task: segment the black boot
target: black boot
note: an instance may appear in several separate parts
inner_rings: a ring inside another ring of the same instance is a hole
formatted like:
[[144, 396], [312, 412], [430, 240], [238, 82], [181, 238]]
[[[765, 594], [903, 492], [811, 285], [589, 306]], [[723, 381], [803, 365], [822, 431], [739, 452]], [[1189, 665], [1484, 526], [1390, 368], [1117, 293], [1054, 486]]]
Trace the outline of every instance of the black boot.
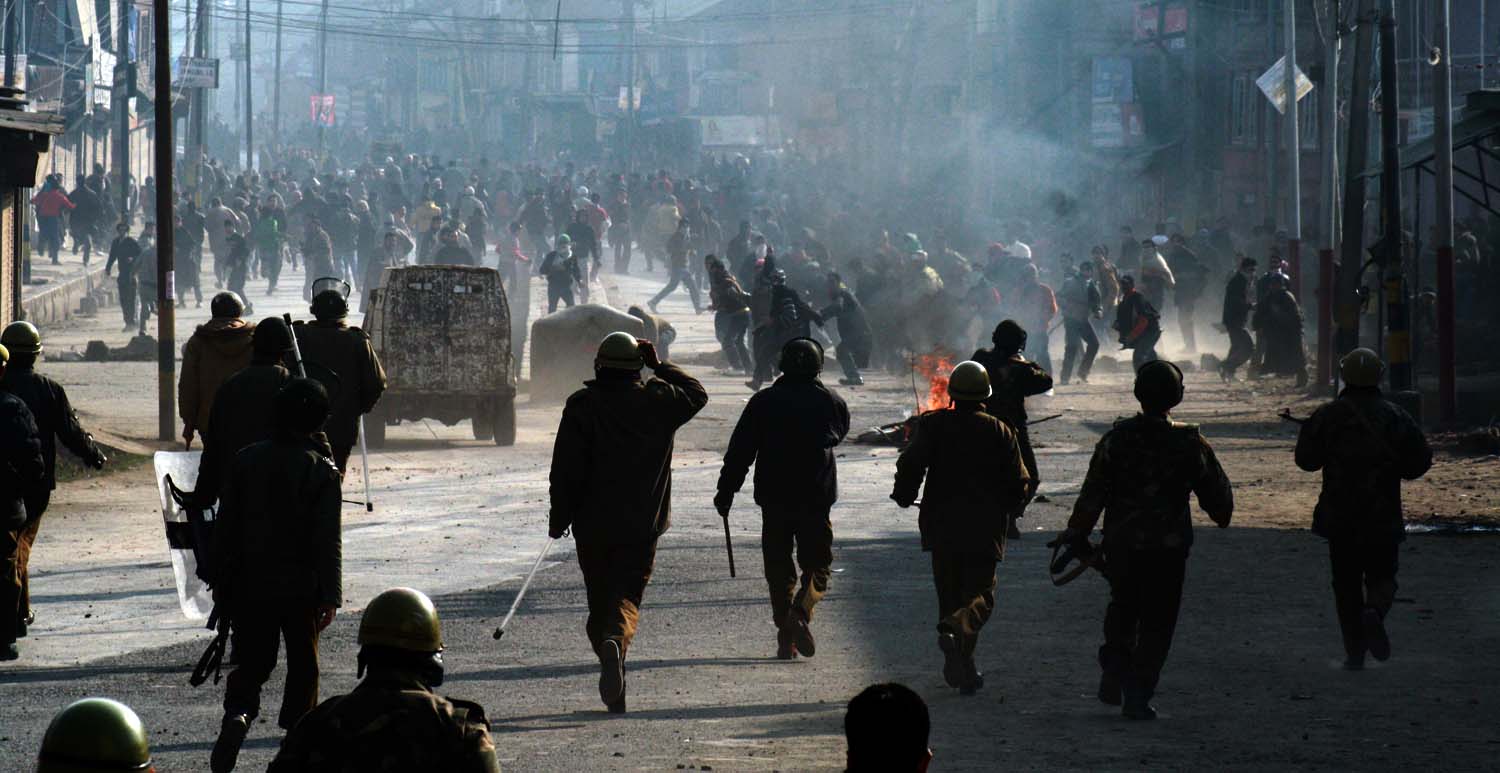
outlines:
[[964, 682], [965, 671], [961, 649], [957, 636], [948, 632], [941, 632], [938, 639], [938, 645], [944, 656], [943, 675], [946, 684], [951, 687], [960, 687]]
[[804, 657], [814, 657], [816, 650], [816, 644], [810, 629], [807, 613], [799, 608], [793, 608], [788, 614], [785, 626], [789, 631], [797, 652]]
[[241, 747], [248, 733], [249, 718], [243, 714], [233, 714], [225, 716], [217, 739], [211, 752], [211, 772], [216, 773], [227, 773], [235, 768]]
[[614, 712], [614, 705], [618, 704], [623, 707], [625, 687], [623, 656], [618, 642], [611, 639], [604, 642], [601, 646], [600, 655], [601, 671], [599, 690], [601, 700]]
[[1154, 707], [1150, 705], [1150, 693], [1126, 691], [1124, 697], [1122, 714], [1126, 719], [1135, 720], [1153, 720], [1157, 718], [1157, 713]]
[[797, 652], [796, 646], [792, 639], [791, 633], [784, 623], [782, 626], [778, 627], [777, 638], [777, 649], [776, 658], [783, 660], [790, 660], [795, 659]]
[[1361, 624], [1364, 642], [1370, 654], [1378, 661], [1383, 662], [1389, 659], [1391, 655], [1391, 645], [1380, 614], [1376, 609], [1367, 606], [1362, 613]]

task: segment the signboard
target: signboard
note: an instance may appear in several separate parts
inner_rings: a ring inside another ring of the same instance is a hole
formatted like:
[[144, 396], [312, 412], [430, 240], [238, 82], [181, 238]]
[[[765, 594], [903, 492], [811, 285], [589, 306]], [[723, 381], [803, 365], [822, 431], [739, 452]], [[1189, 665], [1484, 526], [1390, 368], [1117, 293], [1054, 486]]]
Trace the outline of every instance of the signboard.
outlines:
[[335, 94], [312, 94], [310, 98], [310, 117], [314, 126], [333, 127], [336, 123]]
[[219, 60], [214, 58], [204, 58], [182, 57], [177, 60], [174, 74], [174, 81], [176, 86], [181, 89], [192, 88], [201, 88], [214, 89], [219, 87]]
[[[1284, 114], [1286, 110], [1285, 83], [1285, 70], [1286, 60], [1284, 56], [1256, 80], [1256, 84], [1279, 112]], [[1300, 102], [1302, 98], [1312, 91], [1314, 85], [1299, 67], [1296, 71], [1296, 100]]]
[[[1147, 42], [1161, 38], [1180, 37], [1185, 36], [1188, 29], [1188, 8], [1180, 3], [1168, 4], [1163, 13], [1160, 8], [1160, 3], [1142, 3], [1136, 6], [1134, 25], [1134, 37], [1137, 42]], [[1168, 44], [1176, 49], [1183, 46]]]
[[1116, 103], [1100, 101], [1093, 103], [1090, 129], [1091, 145], [1098, 148], [1120, 148], [1125, 146], [1124, 125], [1122, 106]]
[[767, 128], [767, 119], [763, 116], [733, 115], [707, 116], [699, 118], [702, 145], [706, 147], [725, 146], [759, 146], [765, 144], [765, 135]]
[[1092, 97], [1093, 101], [1105, 101], [1120, 104], [1134, 102], [1133, 83], [1133, 61], [1127, 57], [1098, 57], [1093, 60]]

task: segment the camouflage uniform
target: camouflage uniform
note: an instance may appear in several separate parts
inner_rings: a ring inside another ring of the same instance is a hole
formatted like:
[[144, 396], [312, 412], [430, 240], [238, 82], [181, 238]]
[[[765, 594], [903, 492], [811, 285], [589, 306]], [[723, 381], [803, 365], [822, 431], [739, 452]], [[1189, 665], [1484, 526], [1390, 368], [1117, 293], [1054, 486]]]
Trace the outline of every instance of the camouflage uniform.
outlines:
[[500, 773], [484, 710], [478, 704], [439, 697], [416, 678], [393, 675], [371, 676], [362, 681], [350, 694], [329, 699], [305, 716], [287, 736], [267, 773], [297, 773], [301, 771], [445, 771], [455, 773]]
[[1419, 478], [1431, 467], [1432, 453], [1418, 425], [1402, 408], [1382, 398], [1378, 389], [1349, 387], [1335, 400], [1319, 408], [1301, 427], [1295, 453], [1296, 464], [1305, 471], [1323, 471], [1323, 485], [1314, 515], [1313, 532], [1328, 540], [1337, 611], [1347, 655], [1361, 661], [1366, 647], [1361, 628], [1361, 616], [1368, 606], [1383, 619], [1391, 607], [1397, 587], [1398, 545], [1405, 538], [1399, 481]]
[[1014, 432], [1003, 422], [983, 412], [963, 405], [955, 409], [931, 412], [920, 417], [912, 443], [900, 456], [892, 498], [904, 507], [914, 502], [925, 477], [926, 485], [918, 519], [923, 549], [932, 552], [933, 573], [939, 601], [939, 631], [956, 635], [966, 655], [973, 653], [978, 633], [995, 607], [995, 564], [1003, 557], [1007, 518], [1024, 496], [1029, 481]]
[[1104, 513], [1103, 544], [1111, 593], [1104, 624], [1105, 644], [1099, 649], [1099, 661], [1107, 678], [1123, 685], [1127, 702], [1150, 700], [1169, 649], [1180, 606], [1186, 560], [1193, 537], [1188, 496], [1195, 492], [1201, 508], [1221, 527], [1227, 527], [1234, 507], [1231, 485], [1209, 445], [1196, 426], [1145, 414], [1119, 421], [1098, 443], [1067, 528], [1087, 536]]

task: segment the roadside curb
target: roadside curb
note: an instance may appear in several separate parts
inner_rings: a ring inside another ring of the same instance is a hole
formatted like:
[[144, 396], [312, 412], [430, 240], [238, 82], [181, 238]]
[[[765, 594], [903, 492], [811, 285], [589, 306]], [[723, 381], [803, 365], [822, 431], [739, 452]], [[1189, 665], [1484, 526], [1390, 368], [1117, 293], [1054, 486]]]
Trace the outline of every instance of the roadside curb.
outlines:
[[48, 288], [30, 297], [23, 298], [21, 303], [23, 318], [39, 326], [56, 324], [82, 313], [82, 302], [87, 298], [92, 298], [100, 308], [115, 305], [115, 292], [111, 282], [105, 281], [105, 269], [100, 267], [91, 270], [82, 275]]

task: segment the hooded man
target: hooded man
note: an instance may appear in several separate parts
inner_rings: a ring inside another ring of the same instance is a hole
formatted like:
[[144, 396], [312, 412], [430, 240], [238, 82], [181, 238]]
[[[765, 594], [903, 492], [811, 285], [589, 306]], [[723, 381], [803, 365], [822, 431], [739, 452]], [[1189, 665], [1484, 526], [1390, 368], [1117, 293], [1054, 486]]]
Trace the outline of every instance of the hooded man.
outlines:
[[[847, 434], [851, 422], [845, 400], [824, 386], [818, 377], [825, 361], [822, 347], [811, 339], [797, 338], [784, 345], [781, 352], [781, 376], [769, 388], [753, 394], [737, 422], [726, 451], [713, 504], [726, 523], [735, 494], [739, 491], [751, 465], [755, 464], [755, 502], [763, 509], [762, 548], [774, 622], [778, 629], [778, 658], [813, 657], [816, 645], [809, 627], [814, 607], [826, 592], [831, 576], [832, 532], [829, 514], [838, 494], [834, 449]], [[801, 567], [801, 585], [793, 561], [794, 545], [796, 562]]]
[[1036, 363], [1025, 359], [1023, 352], [1026, 348], [1027, 331], [1013, 320], [1003, 320], [992, 333], [992, 348], [977, 350], [970, 359], [981, 364], [987, 372], [990, 395], [984, 400], [986, 413], [1006, 423], [1014, 434], [1027, 472], [1027, 489], [1017, 508], [1011, 513], [1007, 536], [1017, 540], [1021, 535], [1015, 522], [1024, 515], [1025, 508], [1037, 492], [1040, 482], [1039, 470], [1029, 437], [1025, 399], [1052, 390], [1053, 378]]
[[558, 302], [562, 300], [569, 308], [574, 305], [574, 289], [585, 281], [577, 258], [574, 254], [571, 237], [563, 233], [556, 240], [556, 249], [547, 252], [537, 271], [548, 280], [548, 314], [555, 312]]
[[240, 297], [233, 292], [220, 292], [211, 301], [212, 319], [197, 328], [184, 346], [178, 389], [179, 412], [184, 424], [182, 437], [189, 448], [196, 433], [206, 436], [210, 433], [211, 421], [210, 417], [215, 394], [221, 385], [233, 375], [251, 363], [253, 329], [242, 317], [244, 308]]
[[209, 417], [212, 434], [204, 437], [204, 447], [194, 494], [195, 504], [206, 510], [219, 496], [235, 456], [241, 449], [270, 437], [273, 398], [292, 377], [282, 361], [292, 347], [292, 335], [282, 318], [268, 317], [257, 324], [253, 333], [249, 365], [232, 375], [215, 391]]
[[[659, 360], [652, 344], [618, 331], [602, 340], [595, 361], [595, 377], [566, 400], [555, 442], [550, 477], [549, 538], [559, 539], [572, 529], [588, 599], [587, 635], [601, 665], [600, 696], [612, 714], [626, 711], [625, 659], [637, 628], [644, 591], [653, 570], [657, 541], [670, 525], [671, 464], [675, 432], [701, 410], [709, 398], [701, 383], [673, 364]], [[643, 381], [640, 370], [650, 367], [657, 377]]]

